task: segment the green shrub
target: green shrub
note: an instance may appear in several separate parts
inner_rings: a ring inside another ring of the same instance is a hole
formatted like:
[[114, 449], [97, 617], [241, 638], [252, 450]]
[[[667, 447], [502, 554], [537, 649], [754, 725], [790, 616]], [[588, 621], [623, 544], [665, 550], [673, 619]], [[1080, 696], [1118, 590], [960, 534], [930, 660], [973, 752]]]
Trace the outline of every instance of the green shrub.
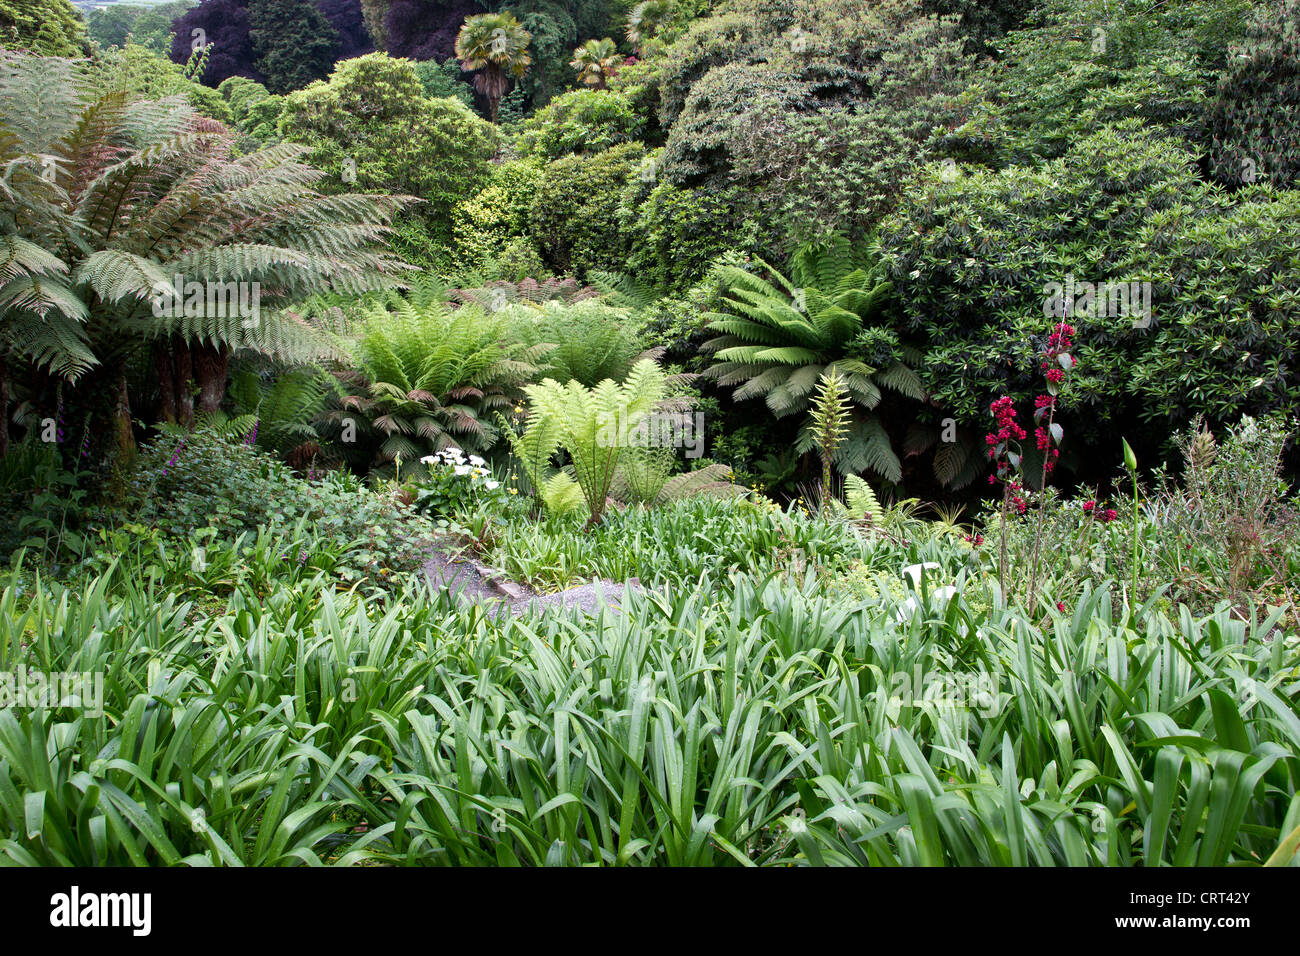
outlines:
[[1204, 152], [1210, 145], [1206, 127], [1206, 91], [1213, 77], [1229, 63], [1231, 44], [1244, 37], [1250, 0], [1195, 0], [1154, 7], [1140, 0], [1062, 0], [1043, 9], [1033, 25], [1002, 38], [998, 59], [987, 62], [976, 88], [985, 91], [986, 103], [975, 107], [970, 123], [955, 131], [948, 142], [956, 158], [999, 165], [1058, 157], [1083, 139], [1107, 125], [1133, 119], [1176, 139], [1193, 152]]
[[473, 108], [473, 92], [469, 84], [461, 80], [461, 69], [458, 61], [453, 57], [449, 57], [440, 64], [435, 60], [420, 60], [415, 63], [415, 69], [422, 86], [425, 96], [435, 99], [442, 98], [455, 98], [467, 107]]
[[[184, 433], [163, 433], [140, 451], [138, 468], [131, 478], [122, 508], [134, 521], [157, 529], [188, 556], [189, 549], [234, 543], [241, 534], [287, 536], [331, 552], [332, 576], [344, 584], [382, 584], [392, 575], [420, 569], [432, 544], [432, 528], [396, 498], [373, 493], [345, 472], [328, 472], [312, 482], [298, 478], [286, 466], [253, 445], [255, 422], [246, 417], [222, 428], [200, 428]], [[202, 564], [207, 558], [197, 553], [196, 563]]]
[[1209, 123], [1213, 144], [1211, 160], [1215, 176], [1222, 182], [1233, 184], [1266, 181], [1282, 188], [1294, 185], [1300, 170], [1300, 142], [1297, 138], [1300, 114], [1300, 4], [1292, 0], [1274, 0], [1257, 9], [1247, 42], [1238, 56], [1231, 59], [1209, 109]]
[[334, 191], [351, 192], [376, 189], [413, 195], [425, 201], [418, 210], [436, 242], [450, 240], [450, 216], [454, 205], [486, 184], [497, 143], [497, 131], [455, 99], [427, 99], [413, 63], [376, 53], [338, 63], [327, 81], [316, 82], [287, 96], [277, 127], [284, 139], [311, 147], [310, 161], [329, 175], [322, 181]]
[[[481, 190], [457, 203], [452, 212], [452, 232], [458, 264], [462, 269], [479, 269], [489, 262], [502, 256], [508, 248], [524, 238], [531, 246], [531, 239], [525, 239], [529, 213], [543, 177], [542, 166], [533, 160], [512, 160], [494, 167], [487, 183]], [[524, 252], [516, 247], [513, 255], [520, 256]]]
[[588, 154], [601, 152], [609, 147], [641, 139], [645, 124], [626, 96], [616, 92], [603, 90], [572, 90], [553, 99], [524, 123], [519, 139], [521, 152], [527, 155], [536, 154], [549, 162], [568, 154]]
[[626, 262], [625, 241], [620, 230], [619, 211], [623, 187], [636, 174], [646, 151], [641, 143], [626, 143], [590, 156], [565, 156], [544, 166], [528, 216], [528, 229], [547, 265], [558, 273], [584, 277], [589, 270], [614, 270], [623, 268]]
[[738, 186], [721, 191], [683, 189], [665, 181], [653, 186], [642, 204], [627, 201], [640, 182], [632, 184], [623, 206], [623, 226], [630, 245], [625, 262], [617, 269], [636, 276], [641, 282], [669, 293], [680, 295], [705, 276], [713, 262], [726, 252], [764, 252], [769, 239], [754, 216], [753, 195]]
[[216, 89], [229, 105], [232, 122], [243, 132], [250, 136], [259, 143], [268, 143], [278, 138], [277, 124], [284, 107], [285, 100], [283, 96], [270, 93], [262, 84], [243, 76], [235, 76], [224, 80]]
[[[1154, 452], [1198, 412], [1218, 423], [1289, 406], [1296, 400], [1287, 380], [1296, 338], [1291, 319], [1298, 273], [1296, 194], [1258, 186], [1227, 197], [1199, 180], [1194, 156], [1134, 121], [1103, 130], [1077, 143], [1062, 157], [1038, 167], [1012, 167], [995, 174], [967, 167], [949, 181], [938, 171], [909, 191], [898, 213], [881, 228], [880, 239], [900, 303], [899, 330], [927, 348], [920, 374], [935, 401], [959, 422], [976, 422], [994, 397], [1005, 394], [1027, 402], [1037, 385], [1037, 337], [1066, 282], [1149, 282], [1150, 315], [1134, 307], [1125, 315], [1103, 295], [1086, 314], [1083, 288], [1069, 320], [1078, 330], [1079, 364], [1066, 413], [1075, 451], [1103, 470], [1116, 459], [1112, 435], [1119, 431]], [[1076, 467], [1067, 447], [1062, 464]]]

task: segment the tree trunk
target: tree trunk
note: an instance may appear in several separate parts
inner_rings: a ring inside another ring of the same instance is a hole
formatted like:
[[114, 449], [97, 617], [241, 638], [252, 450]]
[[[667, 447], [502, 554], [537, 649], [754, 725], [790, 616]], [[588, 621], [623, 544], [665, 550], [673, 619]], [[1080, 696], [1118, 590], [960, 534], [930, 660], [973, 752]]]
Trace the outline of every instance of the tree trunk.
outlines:
[[225, 346], [217, 347], [202, 345], [191, 349], [194, 377], [199, 389], [199, 408], [201, 412], [210, 413], [218, 411], [225, 395], [229, 352]]
[[120, 360], [117, 367], [115, 390], [114, 429], [116, 444], [123, 460], [128, 461], [135, 457], [136, 447], [132, 427], [127, 380], [127, 372], [125, 360]]
[[189, 427], [192, 422], [194, 410], [194, 398], [192, 386], [194, 378], [191, 349], [187, 343], [177, 337], [173, 339], [172, 353], [174, 357], [174, 385], [176, 400], [177, 423]]
[[163, 339], [155, 342], [153, 346], [153, 357], [155, 373], [158, 382], [160, 397], [159, 419], [170, 424], [177, 424], [176, 392], [172, 356], [168, 340]]
[[154, 366], [159, 385], [160, 401], [159, 418], [163, 421], [188, 427], [192, 423], [194, 411], [195, 360], [192, 348], [177, 335], [157, 342], [154, 347]]
[[4, 457], [8, 451], [8, 407], [9, 401], [8, 370], [5, 358], [0, 355], [0, 457]]

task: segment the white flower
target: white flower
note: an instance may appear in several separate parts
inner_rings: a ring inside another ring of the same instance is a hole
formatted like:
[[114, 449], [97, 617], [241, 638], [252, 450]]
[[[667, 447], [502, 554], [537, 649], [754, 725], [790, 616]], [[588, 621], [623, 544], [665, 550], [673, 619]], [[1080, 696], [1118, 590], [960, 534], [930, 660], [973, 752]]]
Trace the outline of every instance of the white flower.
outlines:
[[940, 565], [934, 562], [927, 562], [920, 564], [915, 564], [907, 566], [902, 569], [902, 575], [906, 578], [910, 578], [912, 585], [915, 587], [919, 586], [921, 577], [924, 570], [935, 570], [939, 569]]
[[936, 589], [932, 592], [932, 596], [935, 601], [946, 604], [953, 596], [956, 592], [955, 586], [945, 586]]
[[495, 489], [499, 487], [499, 482], [492, 480], [488, 480], [490, 481], [485, 482], [485, 488], [490, 491]]
[[469, 473], [469, 466], [465, 465], [455, 465], [455, 474], [458, 476], [464, 476]]
[[476, 455], [470, 455], [468, 460], [471, 465], [483, 467], [486, 463], [484, 459]]
[[906, 622], [919, 607], [918, 603], [914, 597], [908, 597], [899, 607], [896, 613], [897, 619], [901, 622]]
[[427, 465], [433, 465], [438, 463], [438, 459], [434, 456], [425, 456], [420, 459], [421, 463]]

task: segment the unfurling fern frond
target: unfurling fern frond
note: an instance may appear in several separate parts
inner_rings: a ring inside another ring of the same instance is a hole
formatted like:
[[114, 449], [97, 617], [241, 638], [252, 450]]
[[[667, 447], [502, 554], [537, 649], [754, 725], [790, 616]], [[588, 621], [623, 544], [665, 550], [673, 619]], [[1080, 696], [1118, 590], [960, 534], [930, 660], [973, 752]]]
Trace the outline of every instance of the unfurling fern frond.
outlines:
[[855, 520], [869, 519], [876, 525], [883, 523], [884, 513], [873, 490], [866, 480], [859, 476], [850, 474], [844, 477], [847, 507], [849, 516]]

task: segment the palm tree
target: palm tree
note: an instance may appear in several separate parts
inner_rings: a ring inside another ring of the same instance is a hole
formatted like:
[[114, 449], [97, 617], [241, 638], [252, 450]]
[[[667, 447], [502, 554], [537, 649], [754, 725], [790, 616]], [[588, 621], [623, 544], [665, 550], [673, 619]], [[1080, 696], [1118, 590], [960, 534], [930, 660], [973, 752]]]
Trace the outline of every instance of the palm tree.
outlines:
[[[848, 474], [871, 469], [893, 483], [901, 480], [901, 463], [880, 420], [869, 412], [881, 402], [883, 387], [921, 401], [927, 394], [917, 374], [901, 359], [894, 359], [879, 369], [852, 355], [854, 340], [877, 320], [894, 287], [844, 237], [833, 237], [830, 241], [802, 246], [791, 259], [789, 279], [760, 259], [759, 266], [771, 275], [772, 281], [735, 266], [718, 266], [716, 272], [723, 285], [726, 311], [706, 313], [709, 329], [723, 334], [704, 344], [705, 350], [714, 353], [714, 363], [705, 373], [725, 386], [737, 385], [732, 397], [738, 402], [761, 397], [777, 418], [807, 413], [822, 376], [833, 376], [855, 406], [853, 423], [835, 453], [835, 464]], [[816, 432], [805, 423], [795, 449], [802, 454], [816, 447]], [[916, 360], [910, 350], [899, 349], [904, 358]]]
[[[196, 385], [200, 410], [215, 410], [225, 394], [227, 358], [240, 348], [291, 361], [331, 353], [323, 334], [279, 310], [283, 305], [319, 289], [358, 292], [391, 284], [406, 266], [386, 252], [384, 241], [392, 216], [408, 202], [405, 197], [318, 194], [312, 187], [323, 174], [299, 162], [305, 148], [284, 144], [237, 157], [236, 136], [219, 123], [199, 115], [180, 98], [139, 102], [78, 64], [23, 55], [0, 58], [0, 166], [15, 172], [4, 189], [18, 198], [4, 206], [0, 257], [0, 347], [9, 358], [59, 376], [82, 390], [103, 389], [91, 407], [111, 407], [112, 431], [122, 452], [134, 450], [128, 371], [151, 359], [163, 419], [188, 424]], [[24, 166], [39, 169], [39, 184], [17, 170]]]
[[605, 89], [609, 78], [621, 63], [614, 41], [608, 37], [600, 40], [591, 39], [574, 51], [574, 57], [570, 64], [576, 71], [579, 82], [597, 89]]
[[455, 52], [463, 70], [470, 72], [480, 71], [473, 81], [476, 89], [488, 100], [492, 123], [497, 123], [499, 105], [513, 80], [522, 79], [532, 62], [527, 49], [532, 37], [509, 11], [471, 16], [466, 19], [455, 41]]
[[630, 12], [626, 30], [626, 37], [640, 55], [648, 41], [658, 34], [672, 14], [673, 6], [669, 0], [644, 0], [634, 6]]

